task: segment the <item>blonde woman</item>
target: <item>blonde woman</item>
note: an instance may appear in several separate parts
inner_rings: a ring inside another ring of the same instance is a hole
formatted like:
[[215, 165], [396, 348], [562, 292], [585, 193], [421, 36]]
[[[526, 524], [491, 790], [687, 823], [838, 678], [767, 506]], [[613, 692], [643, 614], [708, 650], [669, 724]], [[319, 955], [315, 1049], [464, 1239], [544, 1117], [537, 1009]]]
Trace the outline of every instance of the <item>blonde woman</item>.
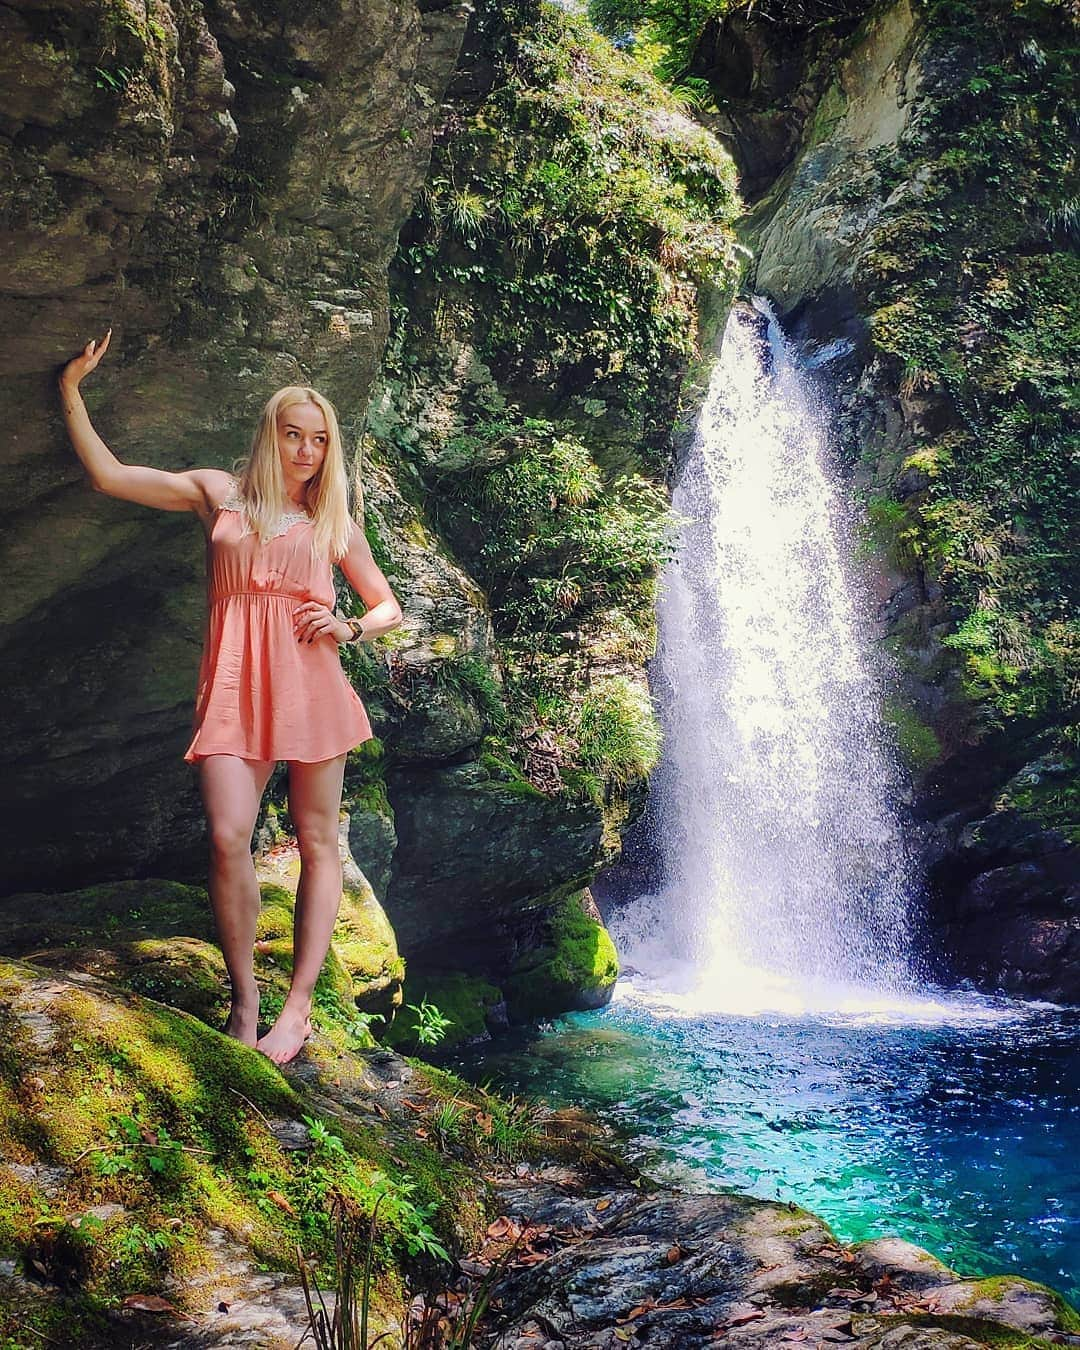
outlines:
[[[100, 343], [92, 341], [65, 366], [58, 380], [69, 437], [97, 492], [159, 509], [194, 513], [207, 535], [208, 616], [187, 762], [197, 764], [209, 835], [209, 893], [233, 994], [226, 1032], [282, 1064], [294, 1057], [310, 1034], [311, 1000], [340, 905], [342, 876], [337, 832], [346, 752], [373, 735], [365, 708], [342, 671], [338, 643], [371, 639], [400, 625], [403, 613], [349, 508], [343, 448], [335, 408], [322, 394], [304, 386], [286, 386], [269, 398], [258, 421], [250, 453], [233, 474], [213, 467], [174, 472], [121, 463], [93, 429], [78, 384], [99, 362], [109, 346], [111, 328]], [[294, 925], [294, 959], [290, 992], [275, 1025], [258, 1039], [259, 994], [253, 971], [253, 952], [260, 899], [250, 846], [262, 795], [276, 761], [288, 763], [288, 800], [301, 860]], [[368, 608], [362, 620], [336, 618], [332, 560]]]

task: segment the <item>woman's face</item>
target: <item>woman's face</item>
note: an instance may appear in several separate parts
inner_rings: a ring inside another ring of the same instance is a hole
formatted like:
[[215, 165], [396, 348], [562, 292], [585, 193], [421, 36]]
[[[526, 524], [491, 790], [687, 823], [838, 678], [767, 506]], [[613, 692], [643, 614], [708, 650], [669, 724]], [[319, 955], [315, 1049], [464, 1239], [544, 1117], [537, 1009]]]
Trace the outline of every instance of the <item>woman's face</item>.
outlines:
[[278, 450], [288, 494], [301, 501], [305, 488], [318, 474], [326, 455], [329, 439], [324, 415], [316, 404], [304, 403], [279, 410], [276, 417]]

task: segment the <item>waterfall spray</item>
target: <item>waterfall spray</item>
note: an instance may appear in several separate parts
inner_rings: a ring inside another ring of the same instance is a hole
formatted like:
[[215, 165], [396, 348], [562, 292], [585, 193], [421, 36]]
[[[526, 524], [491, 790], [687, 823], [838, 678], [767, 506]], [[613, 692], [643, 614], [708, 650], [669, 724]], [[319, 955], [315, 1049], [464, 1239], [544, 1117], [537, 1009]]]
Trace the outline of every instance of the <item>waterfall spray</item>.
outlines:
[[839, 1008], [912, 989], [908, 909], [913, 869], [895, 808], [898, 784], [881, 718], [881, 700], [861, 638], [840, 516], [824, 464], [828, 420], [791, 356], [767, 302], [754, 302], [767, 321], [767, 340], [760, 337], [761, 320], [743, 305], [733, 310], [673, 506], [683, 519], [678, 548], [661, 581], [660, 640], [651, 675], [665, 725], [665, 751], [653, 783], [646, 821], [662, 860], [661, 884], [614, 915], [610, 925], [623, 957], [652, 986], [687, 995], [701, 1008]]

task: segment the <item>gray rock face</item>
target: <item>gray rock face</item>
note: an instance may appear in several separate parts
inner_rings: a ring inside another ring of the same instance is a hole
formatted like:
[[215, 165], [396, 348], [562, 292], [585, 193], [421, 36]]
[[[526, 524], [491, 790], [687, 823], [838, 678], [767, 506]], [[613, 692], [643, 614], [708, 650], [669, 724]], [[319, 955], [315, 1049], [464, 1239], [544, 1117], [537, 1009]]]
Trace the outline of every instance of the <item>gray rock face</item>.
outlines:
[[547, 1167], [517, 1181], [503, 1180], [496, 1187], [501, 1209], [532, 1250], [555, 1249], [541, 1261], [530, 1257], [496, 1285], [504, 1322], [494, 1350], [519, 1350], [540, 1344], [574, 1350], [630, 1346], [686, 1350], [723, 1343], [762, 1350], [797, 1342], [816, 1347], [848, 1344], [856, 1349], [960, 1350], [988, 1343], [1003, 1327], [1032, 1334], [1062, 1336], [1071, 1314], [1051, 1290], [1020, 1278], [965, 1282], [929, 1253], [897, 1238], [884, 1238], [852, 1248], [841, 1246], [822, 1222], [804, 1210], [732, 1194], [638, 1193], [630, 1189], [603, 1189], [568, 1168]]
[[394, 808], [397, 843], [385, 905], [402, 950], [410, 961], [442, 968], [495, 970], [510, 965], [511, 944], [521, 942], [520, 930], [529, 910], [546, 911], [560, 896], [587, 883], [602, 853], [602, 818], [595, 806], [550, 797], [523, 784], [504, 783], [491, 779], [479, 763], [389, 774], [388, 794]]
[[10, 712], [0, 804], [10, 837], [0, 889], [69, 884], [156, 867], [179, 874], [199, 865], [201, 820], [192, 774], [181, 758], [188, 734], [203, 618], [202, 535], [194, 521], [94, 495], [64, 434], [53, 380], [59, 365], [111, 325], [115, 333], [106, 360], [83, 389], [97, 428], [122, 460], [172, 469], [228, 463], [247, 448], [255, 414], [275, 387], [309, 381], [330, 396], [353, 429], [388, 331], [385, 267], [427, 167], [433, 121], [464, 32], [465, 6], [342, 0], [316, 10], [175, 0], [148, 13], [126, 0], [82, 4], [15, 1], [0, 18], [0, 162], [0, 289], [7, 319], [0, 337], [6, 438], [1, 462], [7, 516], [1, 555], [8, 583], [0, 616], [0, 669]]

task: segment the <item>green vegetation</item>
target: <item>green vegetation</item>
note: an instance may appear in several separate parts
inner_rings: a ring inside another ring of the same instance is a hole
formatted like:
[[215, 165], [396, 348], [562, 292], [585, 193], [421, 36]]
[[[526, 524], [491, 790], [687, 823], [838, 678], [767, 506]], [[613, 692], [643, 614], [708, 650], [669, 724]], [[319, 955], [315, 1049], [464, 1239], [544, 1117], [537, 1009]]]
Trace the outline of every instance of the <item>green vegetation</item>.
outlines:
[[847, 0], [684, 0], [676, 6], [668, 0], [587, 0], [586, 8], [592, 22], [623, 49], [631, 52], [690, 106], [708, 112], [717, 111], [712, 88], [706, 76], [693, 73], [695, 53], [707, 27], [727, 13], [743, 9], [771, 23], [809, 29], [843, 20], [853, 7]]
[[901, 394], [948, 410], [948, 430], [927, 430], [897, 473], [897, 486], [868, 502], [869, 531], [896, 564], [939, 581], [957, 619], [946, 648], [956, 654], [967, 694], [999, 724], [1018, 720], [1064, 725], [1066, 741], [1080, 739], [1074, 716], [1080, 689], [1080, 569], [1075, 534], [1080, 472], [1075, 375], [1069, 361], [1080, 341], [1080, 259], [1076, 256], [1078, 175], [1071, 93], [1076, 81], [1076, 38], [1063, 6], [1038, 0], [980, 5], [944, 0], [924, 5], [925, 23], [971, 67], [968, 79], [937, 85], [911, 142], [877, 153], [879, 191], [918, 175], [921, 191], [880, 218], [870, 237], [872, 336], [878, 352], [899, 373]]
[[549, 369], [587, 358], [623, 371], [646, 393], [664, 361], [693, 352], [696, 285], [705, 282], [728, 289], [735, 267], [730, 222], [738, 206], [733, 165], [710, 135], [681, 115], [679, 105], [636, 64], [613, 50], [582, 17], [545, 3], [537, 21], [513, 36], [514, 54], [485, 103], [438, 148], [419, 212], [414, 216], [397, 262], [402, 279], [429, 278], [449, 286], [443, 310], [458, 309], [467, 298], [459, 290], [483, 291], [486, 329], [480, 355], [494, 363], [540, 357]]
[[456, 478], [454, 494], [439, 498], [433, 514], [440, 529], [461, 540], [474, 560], [478, 579], [488, 594], [500, 637], [512, 652], [557, 652], [563, 649], [561, 636], [569, 624], [585, 616], [640, 603], [643, 587], [672, 553], [665, 492], [641, 474], [623, 474], [607, 484], [584, 443], [578, 437], [533, 434], [517, 459], [491, 469], [477, 468]]
[[[115, 1309], [132, 1291], [163, 1291], [181, 1310], [197, 1308], [200, 1275], [218, 1267], [214, 1231], [221, 1230], [265, 1269], [290, 1270], [300, 1249], [305, 1273], [325, 1287], [333, 1279], [338, 1255], [334, 1211], [342, 1202], [372, 1230], [371, 1249], [379, 1309], [401, 1302], [405, 1276], [416, 1277], [451, 1251], [478, 1242], [489, 1219], [476, 1174], [493, 1160], [511, 1162], [563, 1144], [546, 1136], [534, 1108], [466, 1084], [458, 1077], [414, 1060], [407, 1099], [389, 1113], [374, 1098], [362, 1059], [319, 1038], [308, 1050], [314, 1072], [289, 1083], [269, 1060], [181, 1012], [133, 995], [69, 983], [31, 966], [6, 961], [0, 964], [0, 1252], [35, 1272], [52, 1292], [25, 1308], [0, 1310], [0, 1345], [61, 1334], [65, 1343], [95, 1347], [115, 1343]], [[47, 1187], [30, 1178], [42, 1168], [59, 1169]], [[332, 1079], [344, 1105], [339, 1109], [324, 1089]]]
[[1059, 830], [1074, 843], [1080, 843], [1080, 757], [1068, 747], [1056, 753], [1045, 755], [1027, 765], [1006, 786], [995, 802], [995, 809], [1013, 809], [1033, 818], [1046, 828]]
[[382, 1041], [398, 1049], [411, 1051], [440, 1044], [447, 1049], [471, 1039], [487, 1035], [486, 1012], [502, 1002], [502, 992], [484, 979], [459, 973], [410, 972], [405, 984], [405, 998], [415, 1000], [404, 1004]]
[[655, 648], [656, 577], [674, 548], [668, 489], [671, 432], [687, 370], [701, 363], [700, 312], [717, 313], [734, 290], [745, 256], [731, 225], [740, 208], [731, 159], [640, 63], [615, 50], [582, 15], [548, 3], [491, 15], [495, 69], [490, 90], [461, 105], [435, 151], [422, 200], [404, 230], [391, 272], [392, 326], [381, 379], [367, 421], [375, 447], [402, 467], [396, 478], [416, 514], [409, 537], [418, 549], [439, 544], [474, 577], [489, 601], [500, 672], [450, 649], [429, 676], [473, 703], [483, 716], [492, 773], [506, 783], [555, 793], [563, 786], [598, 803], [647, 771], [655, 757], [656, 724], [639, 694], [613, 686], [585, 701], [589, 681], [642, 667]]
[[909, 769], [916, 773], [927, 770], [941, 758], [941, 745], [935, 732], [911, 709], [895, 698], [890, 698], [885, 701], [884, 716], [885, 723], [892, 728], [899, 751]]
[[598, 29], [652, 68], [658, 79], [673, 87], [690, 103], [712, 110], [713, 105], [707, 80], [689, 73], [695, 49], [708, 23], [734, 7], [732, 0], [689, 0], [677, 7], [664, 0], [588, 0], [587, 13]]
[[582, 701], [577, 731], [581, 762], [588, 769], [604, 769], [612, 781], [622, 787], [649, 775], [658, 762], [661, 745], [661, 731], [647, 689], [620, 675], [591, 685]]

